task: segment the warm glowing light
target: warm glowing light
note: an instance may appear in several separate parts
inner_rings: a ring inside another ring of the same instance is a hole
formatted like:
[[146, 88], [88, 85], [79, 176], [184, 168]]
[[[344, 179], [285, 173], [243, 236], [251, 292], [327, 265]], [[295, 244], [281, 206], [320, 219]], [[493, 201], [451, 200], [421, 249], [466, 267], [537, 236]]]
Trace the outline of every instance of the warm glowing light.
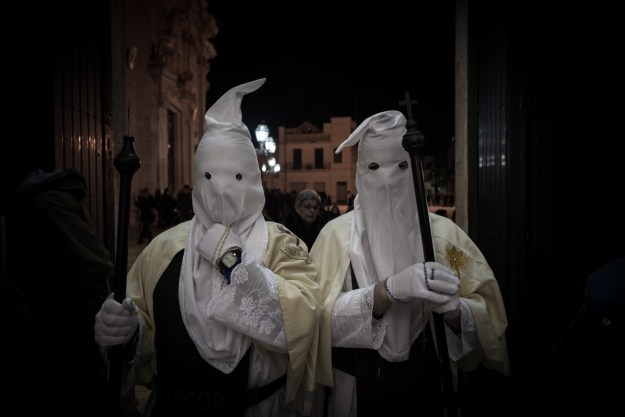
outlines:
[[257, 127], [255, 130], [256, 140], [261, 144], [265, 142], [269, 136], [269, 130], [268, 126], [263, 122], [265, 121], [261, 121], [261, 122]]
[[268, 136], [264, 144], [265, 149], [271, 154], [275, 153], [276, 149], [276, 144], [274, 140], [271, 136]]

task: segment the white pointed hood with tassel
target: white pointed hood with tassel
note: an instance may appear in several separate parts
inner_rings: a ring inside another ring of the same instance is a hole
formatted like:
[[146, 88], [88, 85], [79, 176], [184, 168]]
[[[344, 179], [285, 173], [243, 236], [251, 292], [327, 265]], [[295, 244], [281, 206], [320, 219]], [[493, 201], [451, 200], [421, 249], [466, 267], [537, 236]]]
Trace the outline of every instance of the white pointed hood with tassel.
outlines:
[[255, 91], [263, 85], [266, 79], [262, 78], [233, 88], [227, 92], [206, 111], [205, 118], [205, 127], [203, 136], [196, 150], [194, 171], [195, 180], [192, 194], [194, 217], [191, 221], [189, 236], [185, 250], [179, 286], [179, 300], [184, 323], [201, 356], [214, 367], [229, 374], [237, 365], [251, 344], [251, 339], [214, 321], [205, 322], [207, 305], [223, 283], [222, 277], [218, 270], [199, 254], [196, 247], [208, 229], [215, 223], [220, 223], [231, 228], [240, 239], [247, 256], [258, 259], [261, 263], [268, 243], [267, 226], [262, 214], [265, 198], [261, 180], [261, 175], [249, 129], [242, 121], [241, 102], [244, 95]]

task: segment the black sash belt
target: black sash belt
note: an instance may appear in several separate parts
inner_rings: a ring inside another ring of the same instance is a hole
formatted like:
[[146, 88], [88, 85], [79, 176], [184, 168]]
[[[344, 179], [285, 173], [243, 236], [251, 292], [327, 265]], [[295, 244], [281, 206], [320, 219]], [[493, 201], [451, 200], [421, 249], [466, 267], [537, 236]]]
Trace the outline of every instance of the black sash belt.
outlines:
[[160, 416], [163, 415], [173, 414], [181, 416], [193, 416], [206, 415], [225, 416], [238, 415], [238, 408], [243, 414], [243, 407], [247, 407], [255, 405], [268, 398], [284, 385], [286, 381], [286, 375], [283, 376], [264, 386], [247, 389], [245, 393], [245, 403], [243, 404], [238, 400], [236, 393], [228, 390], [202, 391], [191, 391], [183, 389], [167, 389], [163, 387], [158, 378], [156, 380], [158, 387], [156, 391], [156, 397], [158, 402], [156, 415]]
[[247, 389], [246, 396], [246, 406], [249, 406], [257, 404], [261, 402], [270, 396], [280, 388], [286, 381], [286, 375], [281, 376], [281, 377], [266, 385], [259, 387]]

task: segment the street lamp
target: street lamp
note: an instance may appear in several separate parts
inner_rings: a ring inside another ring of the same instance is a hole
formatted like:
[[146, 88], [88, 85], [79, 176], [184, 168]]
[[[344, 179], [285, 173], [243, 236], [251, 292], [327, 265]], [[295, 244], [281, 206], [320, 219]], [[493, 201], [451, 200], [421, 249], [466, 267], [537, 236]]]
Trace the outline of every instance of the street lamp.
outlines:
[[[269, 129], [267, 125], [263, 120], [256, 128], [255, 133], [256, 139], [259, 145], [260, 163], [261, 174], [268, 173], [275, 175], [280, 171], [280, 165], [277, 161], [274, 155], [277, 147], [275, 140], [269, 135]], [[272, 178], [271, 182], [273, 182]]]
[[274, 140], [271, 136], [269, 136], [265, 139], [264, 146], [266, 151], [271, 155], [273, 155], [275, 153], [276, 149], [276, 144]]
[[280, 165], [277, 161], [274, 155], [277, 147], [276, 143], [272, 137], [269, 135], [264, 143], [265, 153], [267, 160], [267, 164], [269, 168], [270, 173], [277, 174], [280, 170]]
[[263, 145], [269, 136], [269, 129], [267, 125], [264, 121], [260, 121], [262, 122], [259, 124], [255, 130], [255, 134], [257, 142], [258, 142], [261, 147], [261, 151], [262, 150], [264, 145]]

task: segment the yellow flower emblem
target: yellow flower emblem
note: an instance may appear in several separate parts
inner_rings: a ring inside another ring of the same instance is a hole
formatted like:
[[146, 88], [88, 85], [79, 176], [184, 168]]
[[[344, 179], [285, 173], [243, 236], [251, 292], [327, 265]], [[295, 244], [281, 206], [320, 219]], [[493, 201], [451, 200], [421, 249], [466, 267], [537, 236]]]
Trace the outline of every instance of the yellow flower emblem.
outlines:
[[463, 252], [455, 247], [456, 246], [452, 246], [447, 249], [447, 260], [451, 268], [455, 270], [459, 278], [460, 275], [459, 272], [460, 269], [464, 269], [467, 261], [465, 257]]

